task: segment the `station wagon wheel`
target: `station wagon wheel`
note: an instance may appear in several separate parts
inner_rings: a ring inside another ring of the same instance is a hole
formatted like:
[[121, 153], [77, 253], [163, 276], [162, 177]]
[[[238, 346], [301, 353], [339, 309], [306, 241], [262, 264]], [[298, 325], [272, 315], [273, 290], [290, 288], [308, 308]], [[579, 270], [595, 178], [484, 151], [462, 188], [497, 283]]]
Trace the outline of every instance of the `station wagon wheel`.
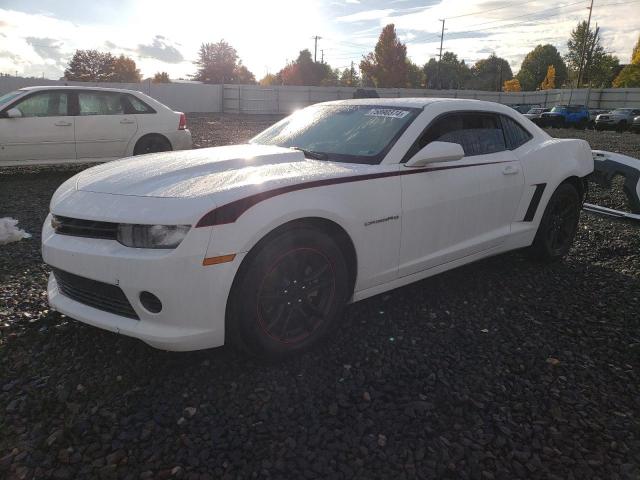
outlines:
[[146, 135], [139, 139], [134, 148], [134, 155], [138, 155], [150, 153], [155, 153], [167, 151], [171, 151], [172, 149], [171, 145], [165, 137], [155, 134], [149, 134], [151, 135]]
[[310, 226], [299, 225], [268, 237], [249, 252], [239, 270], [230, 295], [226, 321], [227, 339], [242, 350], [263, 358], [278, 359], [307, 350], [323, 340], [337, 327], [350, 292], [348, 268], [344, 255], [337, 243], [325, 232]]
[[559, 186], [551, 197], [548, 203], [540, 223], [532, 248], [532, 253], [541, 260], [552, 261], [560, 259], [567, 254], [571, 247], [577, 231], [581, 206], [580, 196], [575, 187], [567, 182]]

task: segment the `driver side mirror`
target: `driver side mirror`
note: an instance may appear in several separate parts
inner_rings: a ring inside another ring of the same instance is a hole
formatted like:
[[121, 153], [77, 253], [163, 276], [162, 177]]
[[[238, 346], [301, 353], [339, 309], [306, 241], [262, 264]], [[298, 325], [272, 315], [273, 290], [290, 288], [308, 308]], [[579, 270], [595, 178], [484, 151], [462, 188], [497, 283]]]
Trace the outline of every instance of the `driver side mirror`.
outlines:
[[7, 110], [5, 115], [7, 119], [8, 118], [19, 118], [23, 116], [21, 111], [17, 108], [12, 108], [8, 110]]
[[407, 167], [421, 167], [431, 163], [455, 161], [462, 159], [465, 155], [462, 146], [456, 143], [436, 141], [434, 141], [425, 146], [412, 157], [405, 165]]

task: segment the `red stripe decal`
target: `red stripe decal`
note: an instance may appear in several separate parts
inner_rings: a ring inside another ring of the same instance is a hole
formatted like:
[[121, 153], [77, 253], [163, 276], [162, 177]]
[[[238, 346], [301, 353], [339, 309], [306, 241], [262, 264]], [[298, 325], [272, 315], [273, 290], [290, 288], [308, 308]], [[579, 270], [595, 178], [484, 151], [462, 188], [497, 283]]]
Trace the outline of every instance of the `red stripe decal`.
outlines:
[[286, 186], [248, 196], [213, 209], [202, 217], [195, 227], [206, 227], [234, 223], [243, 213], [256, 204], [273, 197], [292, 192], [311, 188], [370, 180], [389, 177], [432, 172], [436, 171], [488, 165], [503, 163], [509, 163], [507, 161], [492, 162], [424, 168], [408, 168], [404, 170], [352, 176], [318, 180]]

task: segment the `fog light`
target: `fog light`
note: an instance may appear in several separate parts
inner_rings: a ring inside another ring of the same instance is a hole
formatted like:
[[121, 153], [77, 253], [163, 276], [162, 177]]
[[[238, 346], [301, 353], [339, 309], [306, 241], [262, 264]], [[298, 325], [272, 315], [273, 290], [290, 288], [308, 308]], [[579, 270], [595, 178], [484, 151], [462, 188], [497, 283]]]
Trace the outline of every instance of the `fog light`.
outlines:
[[162, 309], [162, 304], [159, 298], [153, 294], [147, 291], [142, 291], [139, 296], [141, 303], [145, 309], [152, 313], [159, 313]]

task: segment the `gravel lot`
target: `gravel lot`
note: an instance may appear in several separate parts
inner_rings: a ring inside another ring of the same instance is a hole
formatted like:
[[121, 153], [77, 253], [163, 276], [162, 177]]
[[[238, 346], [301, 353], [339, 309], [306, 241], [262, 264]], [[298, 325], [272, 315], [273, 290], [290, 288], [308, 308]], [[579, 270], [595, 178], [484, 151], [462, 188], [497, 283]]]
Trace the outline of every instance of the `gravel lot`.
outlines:
[[[5, 170], [0, 175], [0, 216], [14, 216], [34, 238], [0, 248], [0, 478], [187, 478], [310, 478], [587, 479], [640, 479], [640, 228], [584, 214], [575, 246], [566, 262], [541, 267], [518, 251], [479, 262], [350, 306], [341, 329], [324, 348], [279, 365], [259, 364], [225, 348], [195, 353], [169, 353], [76, 322], [49, 310], [44, 293], [48, 269], [40, 261], [39, 230], [56, 186], [77, 171], [76, 167]], [[188, 118], [198, 147], [242, 142], [273, 122], [276, 118], [199, 115]], [[551, 134], [588, 139], [593, 147], [640, 156], [640, 135], [556, 130]], [[590, 200], [616, 205], [624, 203], [619, 191], [610, 194], [594, 189]]]

